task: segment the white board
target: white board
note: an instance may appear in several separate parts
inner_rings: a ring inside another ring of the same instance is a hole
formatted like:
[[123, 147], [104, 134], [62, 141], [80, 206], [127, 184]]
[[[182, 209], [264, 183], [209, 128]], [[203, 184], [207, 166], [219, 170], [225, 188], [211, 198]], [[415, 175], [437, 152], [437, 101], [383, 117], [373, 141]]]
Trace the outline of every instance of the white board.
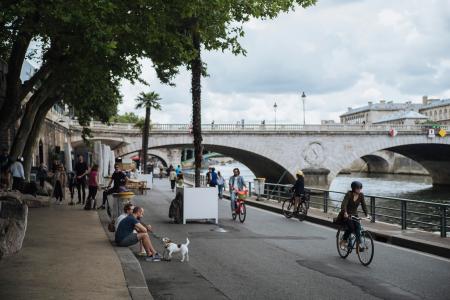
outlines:
[[218, 221], [218, 199], [217, 188], [198, 188], [184, 187], [183, 208], [183, 224], [186, 224], [186, 220], [201, 219], [215, 219], [217, 225]]

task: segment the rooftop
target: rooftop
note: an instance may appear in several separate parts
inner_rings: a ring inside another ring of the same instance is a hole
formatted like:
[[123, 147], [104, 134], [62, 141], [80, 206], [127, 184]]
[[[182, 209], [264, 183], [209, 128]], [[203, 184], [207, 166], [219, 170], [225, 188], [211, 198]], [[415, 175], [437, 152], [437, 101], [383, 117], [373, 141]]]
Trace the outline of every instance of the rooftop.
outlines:
[[375, 103], [369, 102], [368, 105], [362, 107], [356, 108], [348, 108], [348, 111], [339, 117], [343, 117], [349, 115], [366, 111], [393, 111], [404, 110], [402, 111], [409, 110], [416, 110], [420, 109], [423, 105], [419, 103], [406, 102], [404, 103], [395, 103], [391, 101], [386, 102], [385, 100], [381, 100], [379, 103]]
[[382, 123], [399, 120], [412, 119], [424, 120], [428, 119], [428, 117], [415, 111], [401, 111], [391, 114], [380, 119], [374, 122], [373, 123], [373, 124]]
[[419, 109], [426, 109], [438, 107], [443, 106], [450, 105], [450, 99], [430, 99], [429, 103], [425, 105], [421, 105], [423, 106]]

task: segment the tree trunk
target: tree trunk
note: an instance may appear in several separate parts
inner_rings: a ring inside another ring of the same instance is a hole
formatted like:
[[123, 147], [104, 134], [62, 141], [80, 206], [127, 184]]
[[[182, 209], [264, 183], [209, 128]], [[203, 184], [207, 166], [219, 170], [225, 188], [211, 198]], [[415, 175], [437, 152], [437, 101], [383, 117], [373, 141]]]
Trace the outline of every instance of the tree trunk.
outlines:
[[26, 181], [29, 181], [32, 163], [32, 156], [35, 148], [37, 144], [38, 136], [39, 138], [39, 133], [45, 121], [45, 118], [48, 112], [51, 108], [59, 99], [58, 97], [50, 97], [52, 98], [47, 98], [45, 102], [40, 106], [38, 111], [37, 111], [35, 119], [32, 123], [32, 127], [28, 135], [24, 149], [23, 153], [24, 163], [24, 169]]
[[148, 150], [149, 128], [150, 118], [150, 107], [146, 107], [146, 111], [144, 125], [143, 131], [142, 146], [142, 170], [143, 174], [147, 174], [147, 170]]
[[19, 32], [11, 50], [11, 54], [8, 61], [8, 72], [6, 76], [6, 94], [5, 101], [0, 104], [0, 128], [9, 128], [13, 122], [17, 119], [20, 109], [21, 99], [19, 99], [20, 93], [20, 75], [23, 64], [28, 47], [32, 38], [32, 35], [26, 32]]
[[55, 91], [54, 87], [47, 85], [52, 84], [47, 81], [30, 99], [27, 103], [23, 117], [21, 118], [21, 122], [19, 127], [14, 138], [13, 143], [11, 147], [10, 154], [13, 158], [22, 155], [28, 136], [32, 130], [33, 124], [41, 107], [48, 98]]
[[201, 121], [201, 85], [202, 65], [200, 49], [200, 34], [198, 28], [198, 22], [194, 27], [192, 33], [192, 39], [194, 48], [196, 52], [196, 56], [191, 63], [192, 79], [191, 83], [192, 87], [192, 100], [193, 122], [194, 150], [195, 164], [194, 162], [195, 170], [195, 187], [200, 187], [200, 173], [202, 158], [202, 144]]

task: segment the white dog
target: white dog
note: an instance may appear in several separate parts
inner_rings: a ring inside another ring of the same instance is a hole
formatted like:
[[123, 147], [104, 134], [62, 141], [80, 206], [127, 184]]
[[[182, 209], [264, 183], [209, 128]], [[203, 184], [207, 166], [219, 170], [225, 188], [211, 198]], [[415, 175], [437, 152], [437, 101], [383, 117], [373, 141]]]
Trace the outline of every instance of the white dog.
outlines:
[[[163, 258], [169, 260], [172, 258], [172, 254], [174, 253], [181, 252], [182, 257], [180, 262], [184, 262], [184, 260], [189, 261], [189, 253], [188, 246], [190, 242], [188, 238], [186, 239], [186, 243], [184, 244], [176, 244], [172, 242], [169, 238], [165, 237], [166, 238], [162, 238], [162, 240], [164, 244], [165, 250], [163, 254]], [[167, 258], [166, 256], [167, 253]]]

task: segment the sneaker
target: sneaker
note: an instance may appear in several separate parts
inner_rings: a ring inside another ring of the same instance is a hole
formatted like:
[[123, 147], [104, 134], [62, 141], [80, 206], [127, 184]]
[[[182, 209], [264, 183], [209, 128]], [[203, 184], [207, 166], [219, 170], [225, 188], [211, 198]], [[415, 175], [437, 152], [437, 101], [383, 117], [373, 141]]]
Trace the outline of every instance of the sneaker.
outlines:
[[136, 255], [143, 257], [147, 256], [147, 254], [144, 250], [143, 252], [140, 252]]
[[347, 248], [348, 241], [346, 240], [342, 240], [340, 241], [340, 245], [339, 245], [341, 250], [346, 250]]
[[232, 214], [233, 219], [234, 218], [236, 217], [236, 213], [234, 211]]
[[156, 261], [161, 261], [161, 258], [159, 254], [157, 253], [153, 255], [153, 260], [151, 261], [158, 262]]
[[364, 252], [365, 250], [366, 249], [362, 246], [359, 246], [359, 252]]

